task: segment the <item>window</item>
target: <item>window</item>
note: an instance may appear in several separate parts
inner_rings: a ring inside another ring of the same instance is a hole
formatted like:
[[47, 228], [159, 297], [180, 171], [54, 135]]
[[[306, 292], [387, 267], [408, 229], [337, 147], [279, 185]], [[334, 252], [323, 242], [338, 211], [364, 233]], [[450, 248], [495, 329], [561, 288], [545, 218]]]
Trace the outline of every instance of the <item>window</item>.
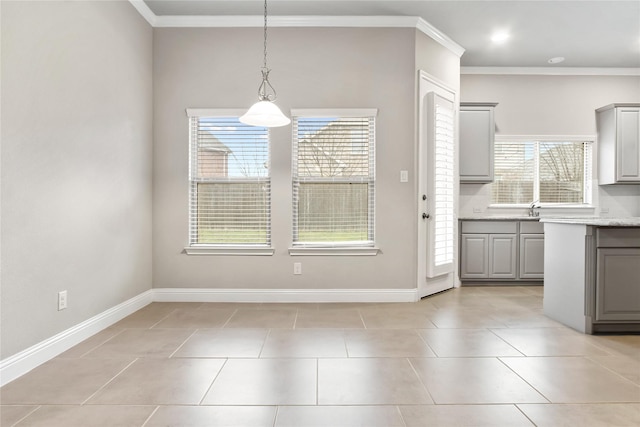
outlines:
[[293, 156], [292, 160], [293, 198], [293, 245], [299, 247], [325, 247], [374, 246], [375, 166], [375, 110], [359, 110], [321, 111], [299, 110], [293, 112]]
[[494, 156], [494, 181], [492, 185], [492, 204], [530, 204], [534, 202], [545, 204], [564, 204], [575, 205], [591, 203], [591, 156], [592, 144], [588, 141], [496, 141]]
[[189, 248], [201, 246], [240, 247], [252, 246], [261, 247], [269, 247], [271, 242], [270, 229], [270, 208], [269, 133], [267, 128], [250, 126], [240, 123], [237, 115], [216, 115], [216, 110], [193, 110], [188, 110], [190, 126], [189, 211]]

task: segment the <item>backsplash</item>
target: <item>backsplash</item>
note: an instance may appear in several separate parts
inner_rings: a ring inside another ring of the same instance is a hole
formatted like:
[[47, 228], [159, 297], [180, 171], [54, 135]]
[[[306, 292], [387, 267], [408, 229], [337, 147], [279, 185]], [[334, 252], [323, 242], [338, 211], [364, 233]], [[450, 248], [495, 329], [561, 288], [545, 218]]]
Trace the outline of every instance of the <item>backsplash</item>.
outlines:
[[[575, 208], [543, 208], [539, 209], [541, 216], [557, 216], [561, 215], [574, 216], [630, 217], [640, 217], [640, 185], [621, 185], [599, 186], [594, 181], [593, 207]], [[495, 215], [528, 215], [528, 208], [498, 208], [490, 207], [491, 199], [491, 184], [460, 184], [459, 203], [459, 217], [465, 217]]]

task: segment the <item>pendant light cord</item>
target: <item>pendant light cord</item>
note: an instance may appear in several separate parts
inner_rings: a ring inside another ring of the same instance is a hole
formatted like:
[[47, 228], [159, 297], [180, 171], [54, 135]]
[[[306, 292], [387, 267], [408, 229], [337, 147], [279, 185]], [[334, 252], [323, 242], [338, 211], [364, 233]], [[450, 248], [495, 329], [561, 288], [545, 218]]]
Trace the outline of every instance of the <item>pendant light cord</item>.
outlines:
[[264, 54], [263, 65], [263, 69], [267, 69], [267, 0], [265, 0], [264, 3]]
[[[262, 75], [262, 81], [259, 87], [258, 93], [259, 95], [259, 100], [264, 101], [273, 101], [276, 99], [277, 95], [275, 90], [271, 84], [268, 79], [269, 72], [271, 71], [267, 66], [267, 0], [264, 0], [264, 41], [263, 62], [263, 66], [261, 71]], [[269, 89], [272, 93], [268, 93]]]

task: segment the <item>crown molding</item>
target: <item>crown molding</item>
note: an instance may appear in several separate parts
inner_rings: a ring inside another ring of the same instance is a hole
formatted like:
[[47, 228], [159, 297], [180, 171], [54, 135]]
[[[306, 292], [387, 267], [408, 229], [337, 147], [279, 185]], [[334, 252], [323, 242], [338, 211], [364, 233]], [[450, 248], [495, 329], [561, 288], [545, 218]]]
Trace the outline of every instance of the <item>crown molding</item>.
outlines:
[[[269, 16], [269, 27], [336, 27], [359, 28], [415, 28], [431, 38], [459, 57], [461, 57], [465, 50], [445, 34], [420, 17], [410, 16]], [[161, 28], [240, 28], [261, 27], [265, 24], [263, 16], [203, 16], [185, 15], [161, 16], [155, 15], [143, 0], [128, 0], [152, 27]]]
[[463, 67], [461, 69], [461, 75], [529, 75], [568, 76], [640, 76], [640, 68], [610, 68], [602, 67], [598, 68], [594, 67], [590, 68], [572, 67], [481, 67]]
[[153, 27], [155, 27], [158, 18], [154, 13], [147, 5], [143, 0], [128, 0], [132, 5], [145, 20]]

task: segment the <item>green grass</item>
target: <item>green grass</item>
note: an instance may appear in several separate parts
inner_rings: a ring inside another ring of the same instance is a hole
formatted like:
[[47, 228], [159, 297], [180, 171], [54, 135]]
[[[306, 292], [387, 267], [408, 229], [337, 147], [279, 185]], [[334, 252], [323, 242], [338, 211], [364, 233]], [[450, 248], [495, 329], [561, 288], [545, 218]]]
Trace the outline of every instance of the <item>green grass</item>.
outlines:
[[[198, 244], [267, 244], [266, 230], [227, 229], [200, 229], [198, 235]], [[367, 232], [355, 231], [300, 231], [298, 237], [298, 242], [334, 242], [357, 241], [367, 241]]]

